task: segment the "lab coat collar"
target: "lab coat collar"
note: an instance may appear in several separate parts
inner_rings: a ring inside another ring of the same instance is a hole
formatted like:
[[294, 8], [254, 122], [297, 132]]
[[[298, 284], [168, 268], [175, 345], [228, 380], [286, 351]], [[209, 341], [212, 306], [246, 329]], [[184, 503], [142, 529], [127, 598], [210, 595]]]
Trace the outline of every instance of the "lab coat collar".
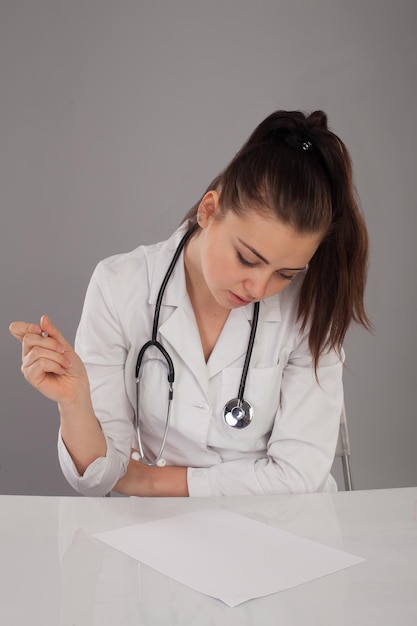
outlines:
[[[172, 313], [159, 327], [159, 333], [172, 347], [192, 372], [197, 382], [207, 395], [209, 388], [209, 380], [221, 371], [244, 357], [246, 353], [250, 332], [250, 325], [247, 314], [240, 309], [232, 310], [228, 318], [209, 359], [206, 364], [204, 356], [198, 329], [190, 301], [188, 299], [180, 306], [176, 307]], [[258, 323], [258, 332], [262, 332], [262, 323]]]
[[[188, 227], [188, 223], [179, 227], [168, 240], [159, 245], [159, 249], [156, 253], [152, 274], [150, 278], [151, 282], [149, 300], [149, 304], [154, 305], [156, 304], [158, 294], [170, 263], [180, 242]], [[179, 258], [169, 281], [166, 287], [162, 304], [164, 306], [179, 306], [187, 296], [185, 280], [184, 257], [182, 252]]]

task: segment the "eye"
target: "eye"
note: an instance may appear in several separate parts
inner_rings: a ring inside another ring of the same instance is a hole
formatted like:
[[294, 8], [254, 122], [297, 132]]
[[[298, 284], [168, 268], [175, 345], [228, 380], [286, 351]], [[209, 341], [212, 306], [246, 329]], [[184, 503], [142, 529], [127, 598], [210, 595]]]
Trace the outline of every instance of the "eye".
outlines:
[[241, 252], [237, 252], [237, 255], [240, 263], [245, 266], [250, 267], [255, 267], [256, 265], [256, 263], [252, 263], [246, 260], [240, 253]]
[[296, 274], [294, 275], [288, 275], [281, 272], [278, 272], [278, 275], [283, 279], [289, 281], [293, 281], [296, 276]]

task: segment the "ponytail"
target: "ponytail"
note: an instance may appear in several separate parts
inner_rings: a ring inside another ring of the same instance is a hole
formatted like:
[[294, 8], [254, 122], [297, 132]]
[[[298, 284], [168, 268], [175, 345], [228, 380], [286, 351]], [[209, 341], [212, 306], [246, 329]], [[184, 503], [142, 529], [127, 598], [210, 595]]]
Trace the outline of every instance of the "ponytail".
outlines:
[[[213, 180], [206, 191], [216, 189], [220, 195], [220, 205], [223, 212], [231, 210], [240, 215], [254, 210], [266, 214], [272, 213], [281, 221], [302, 234], [324, 233], [324, 237], [310, 263], [301, 288], [298, 310], [298, 317], [302, 331], [308, 328], [310, 349], [316, 372], [321, 354], [328, 349], [335, 349], [339, 354], [349, 325], [353, 320], [369, 330], [371, 325], [364, 308], [364, 296], [368, 257], [368, 236], [366, 226], [355, 197], [350, 156], [344, 144], [328, 127], [326, 114], [322, 111], [316, 111], [307, 116], [300, 111], [276, 111], [260, 123], [224, 171]], [[195, 222], [200, 200], [186, 215], [191, 227]]]

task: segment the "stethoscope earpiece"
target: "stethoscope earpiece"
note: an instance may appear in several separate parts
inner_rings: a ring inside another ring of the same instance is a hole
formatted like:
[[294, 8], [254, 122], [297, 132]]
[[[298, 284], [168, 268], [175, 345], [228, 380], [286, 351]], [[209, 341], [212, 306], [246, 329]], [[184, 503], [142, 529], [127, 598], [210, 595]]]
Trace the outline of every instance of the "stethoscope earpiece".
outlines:
[[146, 460], [142, 457], [138, 451], [135, 451], [131, 453], [131, 459], [138, 462], [141, 461], [145, 464], [149, 466], [153, 466], [164, 467], [166, 466], [166, 462], [165, 459], [159, 458], [160, 459], [153, 461], [155, 462], [146, 462]]

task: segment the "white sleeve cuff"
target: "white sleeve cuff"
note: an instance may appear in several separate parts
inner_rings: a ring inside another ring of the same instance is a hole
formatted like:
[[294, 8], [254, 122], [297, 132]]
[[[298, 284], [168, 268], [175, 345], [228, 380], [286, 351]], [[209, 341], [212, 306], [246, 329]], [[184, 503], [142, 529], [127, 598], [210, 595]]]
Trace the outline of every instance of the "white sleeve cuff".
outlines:
[[189, 467], [187, 470], [187, 478], [189, 497], [210, 497], [213, 495], [212, 490], [210, 485], [209, 474], [209, 468], [195, 468]]
[[254, 461], [247, 461], [243, 460], [226, 462], [206, 468], [195, 468], [189, 467], [187, 471], [187, 477], [189, 497], [207, 497], [230, 496], [265, 495], [256, 475]]
[[58, 455], [61, 468], [66, 479], [73, 489], [85, 496], [104, 496], [111, 491], [118, 480], [124, 475], [125, 471], [124, 465], [114, 449], [110, 441], [106, 439], [107, 445], [106, 457], [99, 457], [88, 466], [83, 476], [79, 474], [71, 457], [62, 439], [61, 432], [59, 430], [58, 443]]

